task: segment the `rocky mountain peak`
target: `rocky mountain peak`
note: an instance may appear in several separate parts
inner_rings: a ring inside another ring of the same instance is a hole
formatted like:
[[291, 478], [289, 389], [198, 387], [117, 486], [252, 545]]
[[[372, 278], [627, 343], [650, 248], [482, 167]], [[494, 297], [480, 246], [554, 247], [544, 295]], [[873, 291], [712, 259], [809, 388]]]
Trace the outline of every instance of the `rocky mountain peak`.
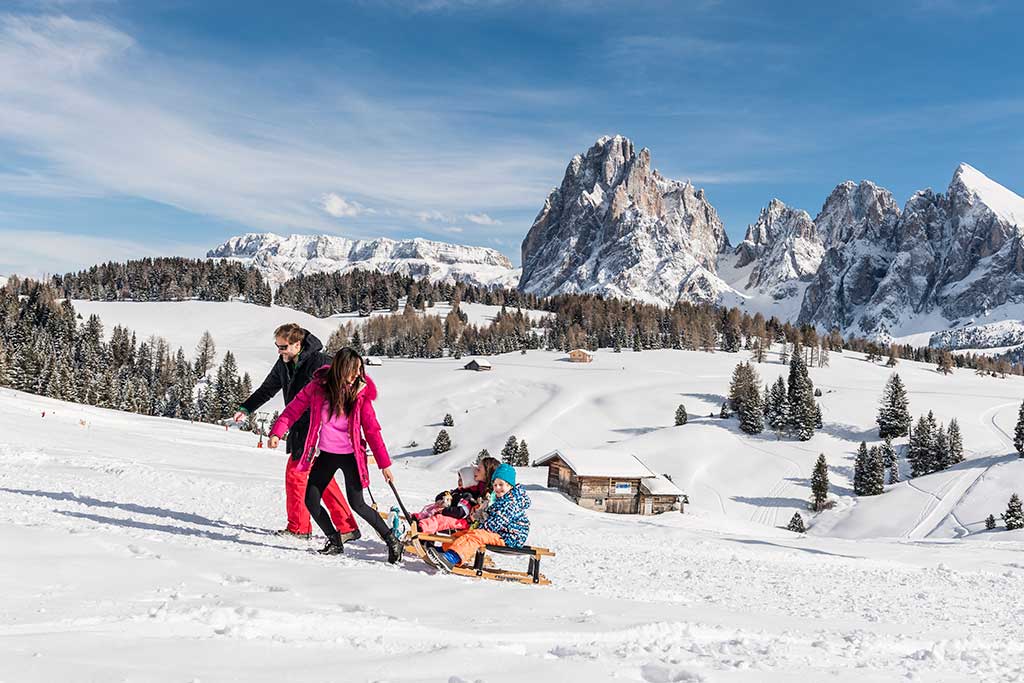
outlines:
[[743, 267], [755, 262], [746, 286], [763, 290], [771, 290], [777, 298], [791, 294], [793, 290], [789, 285], [794, 280], [808, 280], [816, 274], [824, 252], [824, 246], [813, 221], [806, 211], [791, 208], [776, 198], [761, 210], [756, 222], [748, 227], [744, 240], [736, 248], [737, 259], [735, 267]]
[[718, 253], [729, 246], [720, 218], [703, 193], [689, 183], [667, 179], [651, 168], [651, 153], [645, 148], [637, 152], [630, 139], [618, 135], [599, 138], [585, 153], [572, 157], [560, 186], [551, 192], [522, 244], [523, 275], [519, 286], [525, 291], [545, 295], [572, 292], [590, 292], [641, 299], [670, 304], [682, 297], [690, 299], [714, 299], [725, 286], [716, 275]]
[[826, 245], [834, 246], [862, 238], [889, 240], [892, 235], [892, 229], [899, 217], [900, 210], [891, 193], [867, 180], [856, 183], [848, 180], [838, 185], [826, 200], [814, 222]]

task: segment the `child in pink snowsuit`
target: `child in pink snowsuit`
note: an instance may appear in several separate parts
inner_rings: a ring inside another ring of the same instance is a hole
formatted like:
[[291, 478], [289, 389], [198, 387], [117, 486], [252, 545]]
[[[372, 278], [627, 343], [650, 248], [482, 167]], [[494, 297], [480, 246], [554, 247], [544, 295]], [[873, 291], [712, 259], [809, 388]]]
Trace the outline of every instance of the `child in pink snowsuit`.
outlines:
[[459, 470], [459, 487], [450, 491], [443, 491], [437, 495], [434, 503], [423, 508], [420, 512], [413, 515], [418, 530], [422, 533], [431, 534], [446, 530], [464, 530], [470, 528], [470, 515], [480, 500], [489, 494], [490, 476], [499, 463], [495, 458], [487, 457], [474, 467], [464, 467]]

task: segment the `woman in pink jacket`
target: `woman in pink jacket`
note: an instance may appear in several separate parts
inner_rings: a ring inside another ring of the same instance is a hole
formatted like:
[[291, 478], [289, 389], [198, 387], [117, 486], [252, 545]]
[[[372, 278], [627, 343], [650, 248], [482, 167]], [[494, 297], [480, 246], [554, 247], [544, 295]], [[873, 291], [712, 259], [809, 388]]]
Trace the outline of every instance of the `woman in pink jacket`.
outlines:
[[305, 503], [315, 521], [327, 537], [327, 543], [319, 553], [331, 555], [343, 553], [342, 540], [327, 511], [321, 505], [322, 493], [340, 468], [344, 477], [346, 495], [352, 510], [373, 527], [387, 544], [389, 563], [397, 563], [402, 556], [403, 545], [376, 511], [367, 505], [363, 497], [363, 489], [369, 486], [366, 452], [367, 443], [386, 481], [392, 482], [391, 463], [372, 404], [378, 394], [375, 384], [364, 374], [362, 358], [352, 348], [344, 348], [335, 355], [332, 363], [317, 370], [309, 383], [287, 406], [271, 429], [269, 447], [274, 448], [293, 423], [309, 408], [310, 427], [298, 469], [310, 469], [305, 496]]

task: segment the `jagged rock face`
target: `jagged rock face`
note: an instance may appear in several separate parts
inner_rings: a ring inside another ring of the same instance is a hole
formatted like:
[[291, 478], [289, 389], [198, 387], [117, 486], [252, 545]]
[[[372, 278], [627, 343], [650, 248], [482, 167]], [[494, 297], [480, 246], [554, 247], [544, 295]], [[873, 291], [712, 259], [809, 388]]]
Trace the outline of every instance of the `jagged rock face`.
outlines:
[[523, 272], [519, 287], [524, 291], [541, 295], [586, 292], [670, 304], [678, 300], [714, 301], [728, 286], [717, 277], [717, 255], [728, 248], [728, 239], [718, 215], [701, 191], [687, 183], [666, 179], [650, 167], [650, 152], [645, 148], [636, 153], [632, 141], [620, 136], [602, 138], [584, 154], [571, 159], [561, 185], [550, 193], [522, 244]]
[[979, 315], [1008, 302], [1024, 302], [1024, 251], [1021, 244], [1021, 231], [1024, 226], [1024, 200], [964, 163], [957, 169], [945, 195], [926, 190], [916, 193], [899, 213], [886, 191], [877, 191], [874, 196], [888, 195], [885, 201], [877, 201], [849, 200], [858, 194], [851, 182], [837, 187], [816, 221], [819, 231], [838, 241], [832, 242], [814, 283], [807, 289], [799, 320], [859, 334], [883, 336], [914, 314], [937, 312], [950, 321]]
[[293, 235], [284, 237], [269, 233], [235, 236], [207, 253], [207, 258], [230, 258], [250, 263], [260, 269], [273, 287], [297, 275], [321, 272], [344, 272], [357, 269], [406, 274], [419, 278], [429, 278], [436, 281], [461, 281], [477, 285], [498, 285], [514, 288], [520, 273], [503, 254], [488, 248], [457, 245], [420, 239], [394, 240], [383, 238], [372, 240], [354, 240], [328, 235]]
[[949, 241], [946, 251], [948, 257], [938, 277], [936, 303], [949, 319], [971, 316], [1011, 301], [1024, 303], [1024, 255], [1021, 242], [1024, 225], [1024, 200], [963, 163], [957, 170], [947, 192]]
[[810, 322], [826, 329], [838, 328], [844, 330], [852, 326], [860, 309], [868, 303], [886, 274], [895, 254], [892, 247], [900, 213], [891, 193], [866, 180], [858, 184], [848, 181], [836, 187], [827, 200], [814, 223], [827, 248], [817, 274], [805, 292], [799, 318], [800, 322]]
[[795, 280], [805, 281], [815, 277], [824, 254], [824, 245], [810, 216], [806, 211], [792, 209], [777, 199], [773, 199], [760, 213], [757, 221], [748, 227], [744, 240], [736, 248], [737, 259], [736, 267], [744, 267], [754, 262], [746, 287], [775, 292], [779, 297], [789, 295], [792, 290], [787, 285]]

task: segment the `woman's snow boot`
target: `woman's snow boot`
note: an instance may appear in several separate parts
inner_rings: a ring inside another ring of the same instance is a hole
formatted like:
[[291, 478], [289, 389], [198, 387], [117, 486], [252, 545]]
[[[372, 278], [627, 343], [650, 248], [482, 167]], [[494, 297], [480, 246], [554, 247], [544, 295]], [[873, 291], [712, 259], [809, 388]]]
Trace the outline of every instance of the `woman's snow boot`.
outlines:
[[388, 563], [393, 564], [398, 563], [402, 558], [404, 551], [404, 543], [390, 530], [383, 538], [388, 550]]
[[327, 555], [335, 555], [342, 554], [344, 550], [343, 542], [340, 533], [336, 532], [327, 537], [327, 541], [323, 548], [317, 552], [320, 554]]

